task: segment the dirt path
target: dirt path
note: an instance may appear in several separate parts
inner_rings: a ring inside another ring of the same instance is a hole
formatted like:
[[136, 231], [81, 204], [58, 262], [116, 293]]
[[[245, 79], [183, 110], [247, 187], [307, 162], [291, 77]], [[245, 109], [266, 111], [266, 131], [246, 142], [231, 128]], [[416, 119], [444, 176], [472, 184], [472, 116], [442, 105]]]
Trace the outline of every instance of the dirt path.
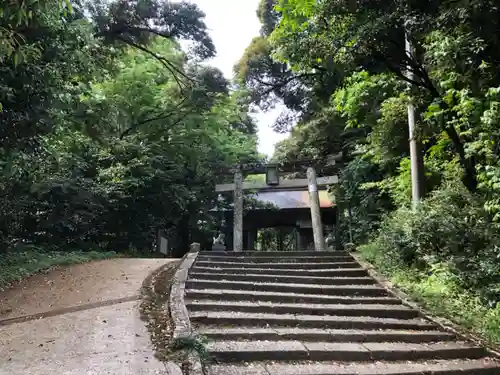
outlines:
[[[45, 275], [38, 275], [25, 281], [13, 289], [0, 294], [0, 374], [63, 375], [126, 374], [135, 375], [160, 373], [165, 367], [153, 357], [148, 334], [144, 324], [139, 318], [137, 298], [142, 281], [151, 271], [171, 260], [161, 259], [112, 259], [55, 270]], [[12, 324], [13, 319], [28, 316], [29, 320]], [[49, 317], [39, 319], [40, 315]]]

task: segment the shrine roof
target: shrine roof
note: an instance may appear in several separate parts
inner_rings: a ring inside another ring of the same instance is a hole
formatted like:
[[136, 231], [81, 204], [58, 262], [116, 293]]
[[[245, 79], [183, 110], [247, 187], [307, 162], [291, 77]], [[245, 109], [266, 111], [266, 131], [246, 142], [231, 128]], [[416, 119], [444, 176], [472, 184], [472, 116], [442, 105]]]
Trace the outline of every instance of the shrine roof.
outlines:
[[[310, 209], [309, 191], [305, 190], [272, 190], [270, 191], [263, 191], [249, 195], [258, 202], [263, 204], [272, 205], [274, 209]], [[330, 196], [326, 190], [319, 190], [320, 208], [332, 208], [335, 204], [332, 196]], [[218, 211], [220, 210], [214, 209], [211, 211]], [[258, 211], [260, 208], [256, 208]], [[226, 211], [223, 208], [222, 211]]]

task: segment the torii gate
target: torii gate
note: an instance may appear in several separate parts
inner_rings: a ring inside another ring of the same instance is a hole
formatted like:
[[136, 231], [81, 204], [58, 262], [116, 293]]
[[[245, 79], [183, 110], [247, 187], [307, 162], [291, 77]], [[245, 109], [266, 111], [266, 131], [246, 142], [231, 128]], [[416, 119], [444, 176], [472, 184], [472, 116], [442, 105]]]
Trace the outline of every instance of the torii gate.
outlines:
[[[216, 192], [220, 193], [234, 191], [234, 206], [233, 211], [234, 215], [233, 228], [233, 251], [243, 251], [243, 190], [251, 190], [293, 188], [308, 188], [311, 214], [311, 219], [315, 248], [317, 250], [325, 250], [325, 244], [320, 209], [318, 186], [324, 186], [338, 183], [338, 175], [317, 178], [315, 168], [310, 166], [307, 170], [307, 179], [302, 179], [280, 180], [279, 169], [279, 164], [269, 164], [265, 165], [239, 165], [232, 168], [229, 172], [234, 173], [234, 183], [230, 184], [222, 184], [216, 185]], [[250, 182], [243, 182], [243, 172], [250, 172], [253, 174], [266, 173], [266, 183], [252, 181]], [[342, 155], [335, 155], [329, 156], [327, 160], [327, 166], [333, 166]]]

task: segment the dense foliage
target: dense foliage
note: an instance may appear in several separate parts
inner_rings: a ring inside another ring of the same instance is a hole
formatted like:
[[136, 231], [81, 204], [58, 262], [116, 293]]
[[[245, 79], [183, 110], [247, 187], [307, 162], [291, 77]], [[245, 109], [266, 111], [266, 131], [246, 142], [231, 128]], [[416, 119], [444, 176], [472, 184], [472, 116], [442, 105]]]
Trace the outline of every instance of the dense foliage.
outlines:
[[[328, 1], [286, 0], [262, 0], [258, 11], [262, 24], [261, 35], [250, 44], [235, 69], [239, 83], [254, 92], [255, 104], [265, 108], [278, 104], [285, 105], [285, 114], [274, 124], [277, 131], [288, 130], [295, 121], [290, 137], [277, 146], [274, 159], [282, 162], [323, 157], [341, 152], [344, 160], [337, 166], [341, 181], [334, 189], [338, 208], [341, 212], [340, 235], [344, 244], [352, 238], [357, 244], [374, 241], [370, 247], [371, 259], [391, 274], [399, 270], [408, 274], [416, 271], [423, 281], [431, 274], [447, 275], [446, 282], [477, 297], [484, 308], [494, 307], [500, 300], [499, 268], [500, 242], [498, 235], [500, 220], [500, 75], [499, 60], [500, 2], [471, 0], [379, 1], [334, 0]], [[409, 155], [408, 104], [414, 105], [416, 116], [416, 137], [423, 166], [425, 199], [415, 210], [411, 206], [411, 172]], [[407, 49], [405, 38], [414, 48]], [[432, 274], [437, 269], [446, 271]]]
[[[241, 91], [230, 90], [229, 83], [219, 70], [199, 63], [215, 53], [200, 9], [188, 2], [175, 3], [153, 0], [97, 2], [43, 1], [5, 2], [0, 8], [0, 120], [2, 124], [0, 132], [0, 253], [19, 251], [24, 247], [62, 251], [94, 249], [116, 251], [151, 250], [158, 229], [165, 229], [176, 254], [183, 255], [189, 243], [211, 229], [207, 213], [214, 203], [214, 187], [219, 171], [240, 160], [247, 162], [257, 160], [255, 126], [248, 114], [248, 95]], [[178, 43], [183, 40], [188, 42], [190, 50], [184, 53]]]

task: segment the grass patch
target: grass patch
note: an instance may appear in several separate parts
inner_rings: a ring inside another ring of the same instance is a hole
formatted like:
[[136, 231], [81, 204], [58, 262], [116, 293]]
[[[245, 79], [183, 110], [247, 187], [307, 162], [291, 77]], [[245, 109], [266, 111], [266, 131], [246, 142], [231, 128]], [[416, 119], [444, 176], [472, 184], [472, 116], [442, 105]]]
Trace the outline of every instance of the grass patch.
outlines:
[[68, 265], [82, 263], [92, 260], [96, 260], [117, 257], [116, 252], [82, 251], [55, 251], [45, 252], [34, 248], [32, 249], [24, 249], [20, 251], [10, 251], [6, 253], [0, 254], [0, 291], [6, 288], [12, 283], [41, 272], [47, 272], [57, 266]]
[[383, 252], [374, 243], [359, 247], [359, 253], [362, 258], [373, 265], [396, 286], [407, 294], [433, 315], [443, 317], [466, 329], [491, 345], [500, 346], [500, 303], [490, 307], [483, 304], [478, 296], [473, 293], [458, 286], [455, 277], [444, 264], [436, 264], [427, 272], [418, 271], [412, 268], [390, 267], [384, 260]]

